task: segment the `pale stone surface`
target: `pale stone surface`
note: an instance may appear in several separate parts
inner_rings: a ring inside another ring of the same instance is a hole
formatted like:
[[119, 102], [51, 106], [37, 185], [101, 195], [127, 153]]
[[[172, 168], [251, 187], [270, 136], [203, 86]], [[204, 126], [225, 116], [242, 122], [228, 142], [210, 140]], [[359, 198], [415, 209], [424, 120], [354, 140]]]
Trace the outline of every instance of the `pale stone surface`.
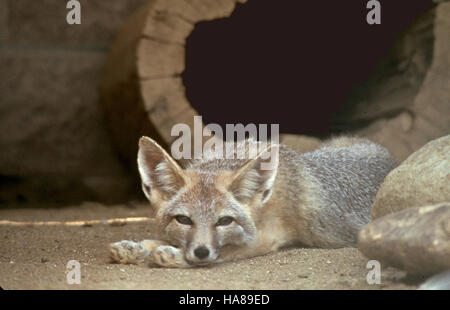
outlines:
[[420, 149], [411, 155], [399, 166], [388, 174], [381, 186], [377, 194], [373, 205], [371, 211], [372, 218], [377, 218], [407, 208], [450, 201], [450, 135], [432, 141], [428, 143]]
[[392, 266], [406, 271], [411, 274], [429, 275], [450, 269], [450, 202], [442, 204], [411, 208], [381, 217], [366, 225], [360, 232], [358, 242], [358, 248], [366, 257], [380, 261], [383, 266]]

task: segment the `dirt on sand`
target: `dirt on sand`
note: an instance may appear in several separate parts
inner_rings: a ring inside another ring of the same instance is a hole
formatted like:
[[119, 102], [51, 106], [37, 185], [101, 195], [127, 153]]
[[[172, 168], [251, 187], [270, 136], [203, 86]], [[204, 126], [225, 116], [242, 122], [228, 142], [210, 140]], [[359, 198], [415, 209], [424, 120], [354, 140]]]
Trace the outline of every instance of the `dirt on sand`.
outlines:
[[[417, 289], [418, 283], [408, 283], [404, 273], [395, 269], [382, 266], [381, 284], [369, 285], [366, 280], [369, 271], [366, 267], [368, 260], [355, 248], [327, 249], [296, 248], [249, 259], [221, 264], [209, 267], [186, 269], [153, 268], [140, 265], [125, 265], [112, 263], [109, 258], [107, 247], [109, 243], [125, 239], [134, 240], [151, 239], [154, 224], [147, 222], [130, 223], [123, 225], [102, 223], [81, 226], [47, 225], [14, 225], [4, 221], [80, 221], [132, 217], [145, 217], [150, 215], [149, 207], [143, 204], [125, 205], [109, 207], [93, 203], [59, 209], [0, 209], [0, 255], [0, 286], [5, 289], [198, 289], [340, 289]], [[71, 260], [80, 261], [81, 271], [81, 283], [69, 285], [66, 280], [67, 264]]]

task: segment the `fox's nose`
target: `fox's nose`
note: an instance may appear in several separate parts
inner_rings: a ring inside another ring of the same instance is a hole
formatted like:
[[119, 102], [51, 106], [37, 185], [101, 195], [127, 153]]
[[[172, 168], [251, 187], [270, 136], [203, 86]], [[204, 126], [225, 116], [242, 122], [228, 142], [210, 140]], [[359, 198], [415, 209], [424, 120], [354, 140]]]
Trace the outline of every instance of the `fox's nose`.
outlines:
[[198, 246], [194, 251], [195, 256], [200, 259], [203, 259], [209, 256], [209, 249], [204, 246]]

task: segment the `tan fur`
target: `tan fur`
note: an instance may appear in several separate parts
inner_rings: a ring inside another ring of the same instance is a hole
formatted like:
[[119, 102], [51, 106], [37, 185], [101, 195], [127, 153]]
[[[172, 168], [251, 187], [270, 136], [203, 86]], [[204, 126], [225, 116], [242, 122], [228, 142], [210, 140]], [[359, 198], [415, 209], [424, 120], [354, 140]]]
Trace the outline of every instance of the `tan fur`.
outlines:
[[[160, 241], [145, 240], [140, 242], [124, 241], [110, 244], [113, 260], [123, 263], [137, 263], [144, 257], [151, 262], [161, 266], [183, 268], [220, 262], [266, 254], [288, 245], [301, 244], [309, 246], [328, 247], [354, 246], [359, 229], [369, 221], [369, 210], [378, 187], [386, 175], [394, 166], [391, 156], [385, 149], [366, 139], [343, 137], [326, 142], [322, 147], [310, 153], [298, 154], [283, 145], [269, 144], [253, 158], [233, 159], [218, 159], [211, 153], [205, 153], [203, 159], [193, 161], [183, 170], [154, 140], [144, 137], [140, 139], [138, 161], [144, 192], [155, 209]], [[261, 146], [260, 141], [246, 140], [237, 145], [243, 147], [247, 155], [250, 146]], [[261, 169], [261, 164], [271, 162], [273, 169], [267, 170]], [[273, 158], [264, 158], [271, 151]], [[228, 149], [229, 155], [238, 150]]]

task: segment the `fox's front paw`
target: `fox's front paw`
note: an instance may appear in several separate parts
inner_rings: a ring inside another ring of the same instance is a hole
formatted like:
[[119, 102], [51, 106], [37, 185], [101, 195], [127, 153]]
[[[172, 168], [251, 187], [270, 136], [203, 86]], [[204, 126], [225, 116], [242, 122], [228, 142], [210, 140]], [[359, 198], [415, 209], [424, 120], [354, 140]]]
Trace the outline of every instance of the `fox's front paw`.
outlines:
[[179, 268], [186, 268], [190, 266], [186, 261], [184, 257], [183, 252], [179, 249], [172, 246], [164, 245], [157, 247], [152, 251], [151, 256], [153, 262], [160, 266], [166, 267]]
[[125, 240], [113, 243], [110, 244], [110, 255], [113, 261], [125, 264], [130, 263], [135, 264], [143, 262], [145, 258], [150, 255], [150, 251], [144, 247], [141, 243]]

